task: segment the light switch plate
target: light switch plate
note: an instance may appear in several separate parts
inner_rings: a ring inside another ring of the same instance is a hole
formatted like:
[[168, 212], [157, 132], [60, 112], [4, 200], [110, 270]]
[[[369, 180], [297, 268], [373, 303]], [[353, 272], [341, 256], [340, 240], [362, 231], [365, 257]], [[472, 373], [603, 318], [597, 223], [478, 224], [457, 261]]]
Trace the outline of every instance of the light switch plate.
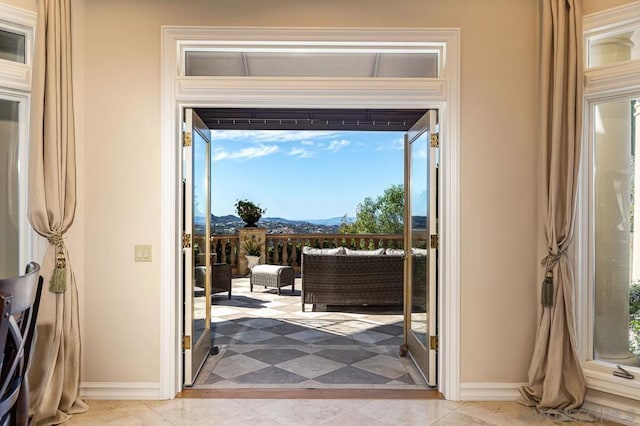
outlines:
[[134, 245], [134, 262], [152, 262], [152, 245]]

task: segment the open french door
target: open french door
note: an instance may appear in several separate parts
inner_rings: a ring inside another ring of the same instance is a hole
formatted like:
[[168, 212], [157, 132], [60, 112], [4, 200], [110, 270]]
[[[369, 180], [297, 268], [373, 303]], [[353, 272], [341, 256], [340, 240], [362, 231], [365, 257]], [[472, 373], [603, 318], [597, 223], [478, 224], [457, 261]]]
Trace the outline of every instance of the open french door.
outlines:
[[209, 130], [193, 109], [185, 109], [185, 125], [183, 139], [183, 184], [184, 192], [183, 211], [184, 217], [183, 244], [184, 270], [183, 287], [184, 291], [183, 320], [183, 342], [184, 386], [192, 386], [210, 351], [211, 345], [210, 329], [211, 325], [210, 301], [211, 283], [210, 222], [210, 155], [211, 147]]
[[439, 146], [437, 130], [438, 117], [437, 110], [429, 110], [405, 135], [405, 244], [407, 251], [405, 267], [404, 340], [405, 347], [422, 372], [430, 386], [437, 386], [437, 364], [438, 326], [437, 321], [438, 263], [438, 188]]

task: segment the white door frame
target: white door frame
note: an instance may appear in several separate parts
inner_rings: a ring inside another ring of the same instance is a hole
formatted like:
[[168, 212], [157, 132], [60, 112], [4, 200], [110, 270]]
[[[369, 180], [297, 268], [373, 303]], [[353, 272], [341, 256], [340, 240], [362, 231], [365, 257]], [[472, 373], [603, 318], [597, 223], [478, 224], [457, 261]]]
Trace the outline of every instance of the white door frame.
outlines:
[[[442, 222], [440, 270], [439, 321], [440, 327], [438, 389], [449, 400], [460, 400], [460, 217], [459, 122], [460, 100], [460, 66], [459, 29], [434, 29], [328, 28], [324, 29], [240, 27], [236, 28], [162, 27], [161, 92], [161, 227], [160, 266], [161, 270], [160, 343], [160, 398], [171, 399], [181, 390], [181, 340], [182, 330], [180, 302], [183, 296], [180, 281], [181, 267], [181, 218], [179, 212], [181, 166], [179, 151], [181, 112], [185, 107], [256, 108], [331, 108], [440, 109], [442, 176], [440, 191], [442, 198], [440, 217]], [[269, 47], [269, 42], [295, 44], [312, 50], [314, 46], [334, 46], [348, 42], [352, 45], [373, 46], [439, 46], [442, 50], [440, 77], [436, 79], [404, 78], [359, 78], [199, 77], [184, 77], [181, 73], [184, 47], [189, 45], [220, 44], [236, 45], [242, 43]]]

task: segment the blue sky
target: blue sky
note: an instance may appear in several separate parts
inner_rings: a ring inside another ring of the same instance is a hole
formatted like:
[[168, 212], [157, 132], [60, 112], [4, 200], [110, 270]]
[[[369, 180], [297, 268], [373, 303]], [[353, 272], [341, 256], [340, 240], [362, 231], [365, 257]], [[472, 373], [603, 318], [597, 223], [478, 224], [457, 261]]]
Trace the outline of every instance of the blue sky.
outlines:
[[255, 131], [220, 130], [212, 132], [212, 211], [215, 216], [235, 214], [234, 203], [239, 199], [249, 199], [267, 209], [266, 216], [293, 219], [324, 219], [346, 215], [354, 217], [357, 205], [367, 197], [378, 197], [390, 185], [403, 183], [403, 132], [348, 132], [326, 131]]

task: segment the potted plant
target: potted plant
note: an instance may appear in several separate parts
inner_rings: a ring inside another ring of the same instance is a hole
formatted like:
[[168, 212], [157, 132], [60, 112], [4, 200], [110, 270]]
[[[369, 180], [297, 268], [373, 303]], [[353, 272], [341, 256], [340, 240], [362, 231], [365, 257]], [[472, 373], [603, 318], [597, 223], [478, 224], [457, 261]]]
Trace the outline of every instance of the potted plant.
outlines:
[[243, 244], [243, 248], [245, 255], [247, 259], [247, 265], [250, 270], [259, 263], [260, 258], [261, 254], [260, 245], [256, 242], [254, 237], [250, 238], [252, 239], [247, 239]]
[[255, 227], [257, 223], [262, 216], [267, 210], [262, 208], [259, 205], [245, 199], [242, 200], [238, 200], [235, 204], [236, 210], [239, 217], [246, 223], [245, 227]]

